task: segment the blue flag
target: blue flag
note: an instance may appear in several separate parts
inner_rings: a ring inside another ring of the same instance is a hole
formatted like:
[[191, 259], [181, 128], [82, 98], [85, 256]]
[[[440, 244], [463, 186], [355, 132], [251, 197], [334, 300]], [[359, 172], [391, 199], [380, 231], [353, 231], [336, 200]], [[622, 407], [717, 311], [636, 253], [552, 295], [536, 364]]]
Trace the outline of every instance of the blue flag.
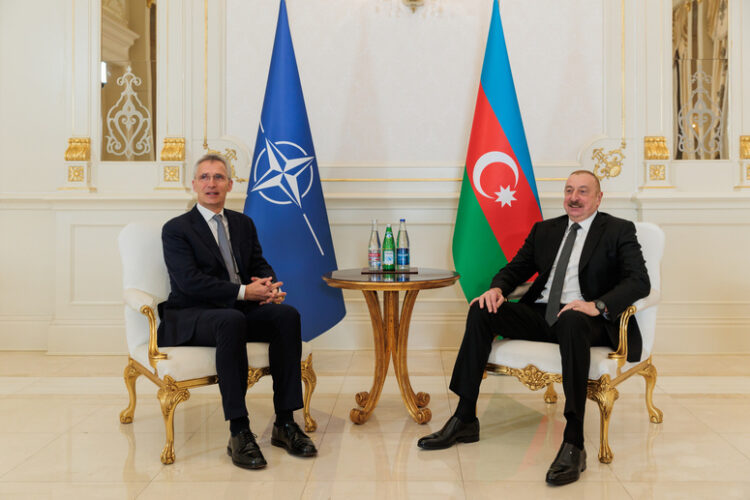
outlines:
[[337, 269], [336, 261], [314, 148], [288, 23], [285, 1], [281, 0], [276, 33], [259, 128], [252, 162], [244, 213], [253, 219], [257, 228], [264, 255], [274, 269], [287, 294], [286, 302], [299, 310], [302, 320], [302, 339], [308, 341], [330, 329], [344, 317], [345, 311], [342, 291], [327, 286], [321, 277], [324, 273]]

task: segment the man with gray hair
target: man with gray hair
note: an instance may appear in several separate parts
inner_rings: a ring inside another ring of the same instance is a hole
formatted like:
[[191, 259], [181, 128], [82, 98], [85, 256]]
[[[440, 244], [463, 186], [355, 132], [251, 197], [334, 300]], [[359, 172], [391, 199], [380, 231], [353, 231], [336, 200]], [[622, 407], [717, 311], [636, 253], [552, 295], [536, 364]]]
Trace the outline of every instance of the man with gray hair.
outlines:
[[266, 467], [266, 462], [250, 428], [245, 399], [248, 374], [246, 342], [267, 342], [274, 394], [273, 398], [276, 417], [272, 433], [272, 444], [286, 449], [290, 454], [306, 457], [315, 456], [317, 451], [312, 441], [293, 420], [293, 411], [303, 407], [301, 383], [301, 317], [294, 307], [281, 303], [285, 294], [273, 270], [264, 257], [253, 221], [244, 214], [223, 208], [233, 185], [225, 159], [218, 155], [207, 154], [197, 160], [192, 185], [198, 201], [192, 210], [167, 222], [162, 229], [163, 252], [169, 275], [171, 290], [167, 301], [159, 304], [160, 325], [158, 331], [158, 343], [161, 347], [184, 345], [216, 347], [216, 366], [225, 419], [230, 422], [230, 436], [227, 451], [236, 466], [251, 469]]

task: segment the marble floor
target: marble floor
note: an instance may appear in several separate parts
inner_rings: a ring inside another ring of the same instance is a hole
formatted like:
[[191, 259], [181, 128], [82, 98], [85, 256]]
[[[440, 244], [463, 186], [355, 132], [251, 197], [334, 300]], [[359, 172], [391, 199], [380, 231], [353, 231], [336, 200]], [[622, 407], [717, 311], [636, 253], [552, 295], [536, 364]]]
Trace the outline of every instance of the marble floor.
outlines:
[[432, 422], [422, 426], [413, 422], [402, 404], [395, 378], [391, 372], [375, 413], [365, 425], [353, 425], [348, 417], [356, 392], [370, 388], [374, 360], [372, 351], [316, 351], [313, 359], [319, 381], [311, 404], [319, 429], [311, 435], [320, 451], [314, 459], [298, 459], [269, 444], [273, 417], [270, 377], [263, 378], [247, 395], [251, 424], [270, 466], [261, 471], [247, 471], [233, 466], [225, 451], [228, 434], [216, 386], [192, 390], [190, 399], [178, 406], [175, 418], [176, 463], [165, 466], [158, 460], [164, 441], [163, 423], [153, 384], [140, 376], [137, 386], [140, 395], [133, 425], [121, 425], [117, 417], [128, 401], [121, 374], [127, 359], [123, 356], [51, 356], [34, 352], [0, 352], [0, 498], [183, 498], [363, 499], [372, 498], [590, 498], [594, 499], [703, 498], [750, 498], [750, 356], [656, 356], [654, 362], [659, 372], [654, 402], [664, 413], [664, 424], [650, 424], [643, 402], [643, 381], [639, 376], [622, 384], [611, 421], [610, 442], [615, 460], [608, 465], [598, 463], [598, 409], [589, 401], [586, 426], [588, 468], [579, 482], [559, 488], [547, 487], [543, 477], [560, 444], [564, 422], [561, 403], [546, 406], [540, 392], [532, 393], [510, 377], [491, 376], [483, 383], [478, 409], [482, 427], [480, 442], [427, 453], [416, 449], [416, 438], [440, 428], [458, 401], [447, 388], [456, 351], [414, 351], [409, 354], [409, 369], [414, 389], [431, 393]]

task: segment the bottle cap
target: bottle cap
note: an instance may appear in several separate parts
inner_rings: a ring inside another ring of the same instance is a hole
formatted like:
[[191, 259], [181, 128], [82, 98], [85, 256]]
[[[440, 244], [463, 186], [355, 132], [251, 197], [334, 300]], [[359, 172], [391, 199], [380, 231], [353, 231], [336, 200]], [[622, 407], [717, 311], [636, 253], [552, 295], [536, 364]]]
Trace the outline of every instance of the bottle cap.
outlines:
[[401, 217], [400, 222], [405, 222], [405, 218], [402, 218]]

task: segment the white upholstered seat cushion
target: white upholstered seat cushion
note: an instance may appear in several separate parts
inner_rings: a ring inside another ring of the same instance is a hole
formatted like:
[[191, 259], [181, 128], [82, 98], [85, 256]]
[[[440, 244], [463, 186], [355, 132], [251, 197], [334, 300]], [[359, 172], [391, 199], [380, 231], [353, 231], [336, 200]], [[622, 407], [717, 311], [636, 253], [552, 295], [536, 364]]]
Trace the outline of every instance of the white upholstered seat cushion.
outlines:
[[[495, 340], [487, 363], [506, 366], [510, 368], [522, 369], [531, 364], [535, 366], [541, 371], [558, 374], [562, 372], [559, 348], [558, 344], [550, 343], [508, 339]], [[617, 364], [616, 360], [609, 359], [608, 354], [613, 350], [607, 347], [592, 347], [591, 352], [591, 359], [588, 379], [598, 379], [606, 373], [612, 378], [616, 377]], [[636, 364], [634, 363], [624, 363], [623, 372]]]
[[[160, 352], [167, 355], [168, 359], [157, 361], [157, 375], [161, 380], [167, 375], [178, 381], [193, 379], [216, 375], [215, 356], [215, 347], [180, 346], [159, 348]], [[268, 353], [268, 343], [251, 342], [246, 344], [249, 366], [255, 368], [262, 368], [269, 366]], [[131, 357], [145, 367], [151, 369], [148, 358], [148, 344], [140, 344], [131, 353]], [[312, 351], [311, 345], [306, 342], [302, 342], [302, 362]]]

